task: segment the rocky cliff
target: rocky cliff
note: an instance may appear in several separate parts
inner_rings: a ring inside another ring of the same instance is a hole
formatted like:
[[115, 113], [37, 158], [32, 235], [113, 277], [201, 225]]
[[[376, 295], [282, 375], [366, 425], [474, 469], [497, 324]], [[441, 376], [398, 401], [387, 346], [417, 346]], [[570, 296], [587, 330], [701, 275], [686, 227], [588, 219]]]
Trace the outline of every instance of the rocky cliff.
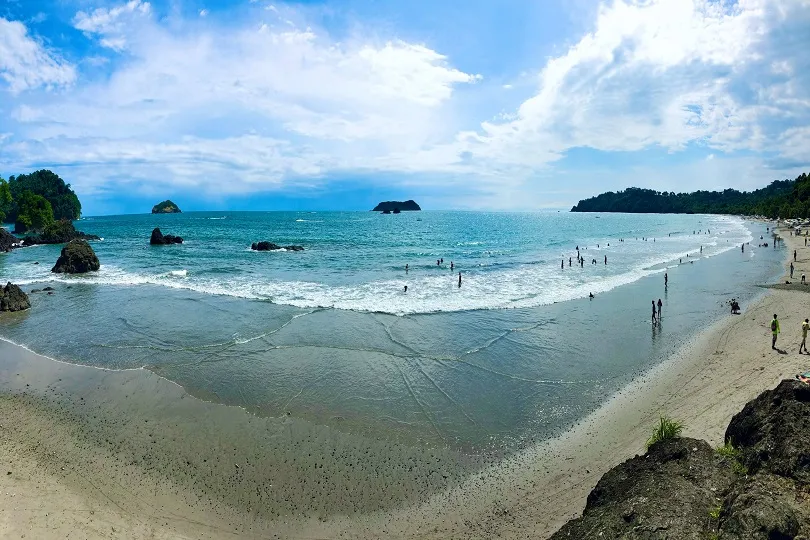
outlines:
[[775, 389], [764, 392], [733, 418], [726, 431], [727, 447], [713, 450], [705, 441], [686, 438], [669, 439], [652, 445], [645, 455], [635, 457], [619, 465], [604, 475], [589, 495], [582, 517], [572, 520], [552, 536], [552, 540], [602, 538], [619, 538], [631, 540], [678, 539], [751, 540], [807, 540], [810, 536], [810, 403], [810, 386], [795, 380], [785, 380]]

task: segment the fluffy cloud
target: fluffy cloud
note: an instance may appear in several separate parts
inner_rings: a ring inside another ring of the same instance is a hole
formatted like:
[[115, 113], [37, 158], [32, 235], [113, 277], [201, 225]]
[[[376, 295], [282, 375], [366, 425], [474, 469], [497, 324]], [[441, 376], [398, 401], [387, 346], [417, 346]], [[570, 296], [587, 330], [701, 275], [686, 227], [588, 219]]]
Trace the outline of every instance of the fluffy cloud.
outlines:
[[98, 8], [90, 13], [81, 11], [76, 14], [73, 21], [75, 27], [90, 36], [96, 35], [100, 37], [100, 45], [118, 51], [125, 49], [127, 45], [127, 35], [133, 35], [137, 30], [131, 25], [141, 17], [147, 17], [151, 11], [151, 3], [140, 0], [131, 0], [125, 4], [111, 8]]
[[11, 93], [15, 94], [30, 89], [41, 87], [51, 88], [68, 85], [74, 82], [76, 78], [76, 72], [74, 67], [59, 56], [29, 35], [27, 29], [22, 23], [15, 21], [10, 21], [0, 17], [0, 77], [6, 84]]

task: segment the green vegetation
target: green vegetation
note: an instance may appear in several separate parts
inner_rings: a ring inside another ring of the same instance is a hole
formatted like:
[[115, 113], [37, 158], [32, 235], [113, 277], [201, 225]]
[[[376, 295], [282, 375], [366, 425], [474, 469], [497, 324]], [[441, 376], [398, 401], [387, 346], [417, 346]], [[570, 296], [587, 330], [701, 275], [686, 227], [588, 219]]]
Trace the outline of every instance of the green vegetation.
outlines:
[[711, 518], [716, 520], [719, 519], [720, 515], [722, 511], [722, 505], [719, 505], [711, 510], [710, 509], [709, 515]]
[[691, 193], [658, 192], [653, 190], [633, 187], [617, 192], [609, 192], [581, 201], [572, 208], [572, 212], [615, 212], [638, 213], [703, 213], [749, 215], [760, 215], [772, 218], [810, 218], [810, 176], [804, 173], [794, 180], [786, 180], [774, 181], [767, 187], [750, 192], [742, 192], [732, 189], [727, 189], [721, 192], [699, 191]]
[[41, 230], [54, 223], [54, 213], [51, 205], [49, 201], [43, 197], [32, 192], [25, 190], [16, 200], [17, 206], [16, 210], [15, 229], [15, 233], [24, 233], [31, 230]]
[[27, 175], [11, 176], [7, 182], [0, 177], [0, 221], [15, 224], [15, 232], [26, 232], [32, 230], [42, 230], [56, 220], [75, 220], [81, 216], [81, 205], [75, 193], [59, 176], [48, 170], [41, 170]]
[[748, 475], [748, 469], [740, 460], [741, 454], [739, 450], [735, 448], [729, 439], [723, 446], [716, 449], [716, 453], [724, 459], [731, 462], [732, 470], [735, 474], [742, 475]]
[[152, 214], [171, 213], [181, 213], [181, 211], [175, 203], [170, 200], [165, 200], [155, 205], [152, 209]]
[[659, 424], [656, 428], [652, 435], [648, 440], [646, 444], [648, 449], [654, 444], [661, 441], [677, 438], [680, 437], [684, 425], [665, 416], [661, 416]]

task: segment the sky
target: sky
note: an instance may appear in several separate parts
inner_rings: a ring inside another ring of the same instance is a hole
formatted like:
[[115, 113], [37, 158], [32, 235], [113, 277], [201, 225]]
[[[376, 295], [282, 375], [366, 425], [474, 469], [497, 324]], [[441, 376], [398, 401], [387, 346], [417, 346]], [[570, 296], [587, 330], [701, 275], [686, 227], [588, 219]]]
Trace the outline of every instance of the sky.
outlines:
[[255, 0], [0, 0], [0, 177], [50, 168], [73, 186], [87, 215], [149, 212], [154, 203], [170, 197], [184, 210], [368, 210], [381, 200], [416, 199], [425, 209], [530, 210], [568, 207], [596, 193], [636, 186], [668, 191], [735, 188], [749, 191], [810, 169], [810, 0], [341, 0], [278, 1]]

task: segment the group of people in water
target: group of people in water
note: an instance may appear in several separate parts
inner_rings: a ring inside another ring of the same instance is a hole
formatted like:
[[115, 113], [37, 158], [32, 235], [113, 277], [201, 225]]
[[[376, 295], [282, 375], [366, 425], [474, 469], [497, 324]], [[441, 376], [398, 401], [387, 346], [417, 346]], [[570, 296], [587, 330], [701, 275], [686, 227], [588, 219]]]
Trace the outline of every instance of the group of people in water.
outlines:
[[[461, 288], [462, 284], [462, 273], [458, 271], [458, 287]], [[444, 262], [444, 258], [439, 258], [441, 259], [437, 259], [436, 264], [439, 268]], [[452, 260], [449, 267], [451, 271], [454, 271], [455, 265]], [[406, 262], [405, 269], [406, 274], [410, 273], [409, 272], [409, 265]], [[408, 291], [408, 285], [404, 285], [404, 292], [407, 293]]]

